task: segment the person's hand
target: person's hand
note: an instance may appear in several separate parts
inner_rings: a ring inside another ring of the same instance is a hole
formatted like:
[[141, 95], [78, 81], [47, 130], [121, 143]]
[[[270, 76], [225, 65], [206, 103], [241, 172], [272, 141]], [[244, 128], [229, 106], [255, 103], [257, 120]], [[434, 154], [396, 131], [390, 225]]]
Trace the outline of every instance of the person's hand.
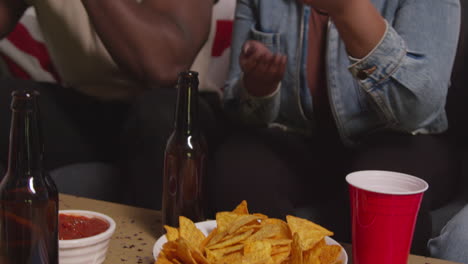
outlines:
[[239, 60], [240, 66], [244, 74], [244, 85], [249, 93], [254, 96], [265, 96], [271, 94], [277, 87], [280, 81], [282, 80], [285, 73], [287, 57], [285, 55], [275, 54], [269, 51], [269, 49], [260, 42], [252, 40], [248, 40], [244, 45]]
[[[363, 1], [361, 0], [296, 0], [300, 3], [306, 4], [311, 6], [331, 15], [332, 17], [336, 14], [339, 14], [344, 12], [350, 7], [357, 1]], [[364, 0], [367, 1], [369, 0]]]

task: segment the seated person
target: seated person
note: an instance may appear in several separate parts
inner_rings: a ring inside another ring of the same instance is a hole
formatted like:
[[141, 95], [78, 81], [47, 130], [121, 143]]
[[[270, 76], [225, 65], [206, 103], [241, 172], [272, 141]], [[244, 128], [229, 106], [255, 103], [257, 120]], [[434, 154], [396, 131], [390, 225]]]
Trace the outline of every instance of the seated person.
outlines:
[[467, 205], [452, 218], [442, 230], [440, 235], [429, 240], [428, 246], [432, 257], [468, 264], [468, 250], [467, 252], [468, 244], [468, 205]]
[[350, 219], [347, 188], [344, 178], [351, 171], [372, 169], [398, 171], [424, 178], [430, 185], [423, 202], [412, 249], [414, 253], [426, 254], [426, 244], [431, 234], [429, 210], [440, 206], [449, 200], [457, 183], [450, 146], [446, 140], [447, 120], [444, 105], [457, 43], [460, 19], [458, 0], [429, 2], [422, 0], [399, 1], [375, 0], [304, 0], [292, 1], [270, 0], [239, 0], [237, 6], [234, 27], [230, 73], [224, 95], [225, 108], [234, 121], [233, 132], [216, 152], [216, 168], [209, 181], [209, 201], [214, 211], [226, 210], [245, 198], [253, 210], [279, 217], [296, 212], [302, 207], [315, 207], [321, 210], [318, 222], [334, 231], [340, 241], [350, 241], [350, 229], [343, 226], [343, 219]]
[[[5, 79], [0, 80], [0, 163], [6, 164], [7, 159], [11, 90], [30, 86], [42, 93], [39, 100], [45, 147], [46, 168], [50, 170], [73, 163], [101, 161], [114, 163], [122, 168], [122, 175], [115, 175], [112, 185], [117, 200], [140, 206], [158, 209], [161, 205], [161, 189], [163, 157], [166, 141], [173, 128], [174, 109], [176, 97], [174, 86], [179, 72], [189, 69], [209, 35], [213, 0], [186, 1], [143, 0], [113, 1], [73, 0], [64, 2], [60, 0], [0, 0], [0, 38], [5, 37], [14, 27], [28, 6], [34, 7], [48, 49], [61, 80], [59, 84]], [[213, 126], [211, 108], [202, 100], [200, 110], [202, 118], [208, 126]], [[120, 187], [125, 187], [123, 194]]]

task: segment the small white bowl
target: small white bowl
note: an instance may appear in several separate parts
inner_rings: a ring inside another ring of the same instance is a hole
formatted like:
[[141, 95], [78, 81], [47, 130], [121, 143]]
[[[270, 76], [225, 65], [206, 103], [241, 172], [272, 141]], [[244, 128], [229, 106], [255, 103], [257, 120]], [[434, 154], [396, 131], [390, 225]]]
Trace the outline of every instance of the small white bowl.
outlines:
[[101, 264], [105, 259], [110, 239], [115, 231], [116, 227], [116, 223], [113, 219], [106, 215], [96, 212], [84, 210], [60, 210], [59, 214], [73, 215], [78, 216], [84, 216], [90, 218], [97, 218], [105, 221], [109, 223], [109, 228], [105, 231], [96, 235], [89, 237], [77, 239], [63, 240], [59, 240], [59, 264]]

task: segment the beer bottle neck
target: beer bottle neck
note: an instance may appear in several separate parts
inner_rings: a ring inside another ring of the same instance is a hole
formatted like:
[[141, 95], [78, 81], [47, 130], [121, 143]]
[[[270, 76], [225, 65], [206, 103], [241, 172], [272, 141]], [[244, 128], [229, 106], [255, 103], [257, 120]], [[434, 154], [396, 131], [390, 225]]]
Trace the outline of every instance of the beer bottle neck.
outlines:
[[10, 134], [9, 161], [8, 168], [9, 174], [26, 175], [31, 175], [35, 172], [39, 171], [43, 169], [43, 145], [39, 125], [37, 103], [35, 96], [31, 97], [15, 96], [14, 94], [11, 107], [12, 111], [12, 116]]
[[175, 125], [175, 129], [176, 133], [187, 136], [199, 133], [198, 116], [198, 79], [194, 78], [180, 78], [178, 85], [178, 92]]

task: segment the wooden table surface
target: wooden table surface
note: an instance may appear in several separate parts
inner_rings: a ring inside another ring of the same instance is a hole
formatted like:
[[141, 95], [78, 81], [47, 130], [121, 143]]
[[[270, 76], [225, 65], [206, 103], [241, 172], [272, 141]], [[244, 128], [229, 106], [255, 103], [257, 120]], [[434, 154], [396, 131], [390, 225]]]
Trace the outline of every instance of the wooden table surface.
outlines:
[[[153, 245], [162, 232], [161, 227], [161, 213], [158, 211], [119, 204], [96, 200], [68, 195], [64, 194], [60, 194], [60, 210], [72, 209], [96, 211], [107, 215], [113, 218], [117, 225], [116, 230], [110, 244], [106, 259], [104, 264], [118, 264], [122, 263], [129, 264], [153, 264], [154, 260], [152, 253]], [[418, 256], [410, 255], [408, 264], [454, 264], [454, 262], [446, 261]], [[347, 263], [352, 264], [351, 257], [351, 250], [350, 245], [344, 245], [350, 259]]]

